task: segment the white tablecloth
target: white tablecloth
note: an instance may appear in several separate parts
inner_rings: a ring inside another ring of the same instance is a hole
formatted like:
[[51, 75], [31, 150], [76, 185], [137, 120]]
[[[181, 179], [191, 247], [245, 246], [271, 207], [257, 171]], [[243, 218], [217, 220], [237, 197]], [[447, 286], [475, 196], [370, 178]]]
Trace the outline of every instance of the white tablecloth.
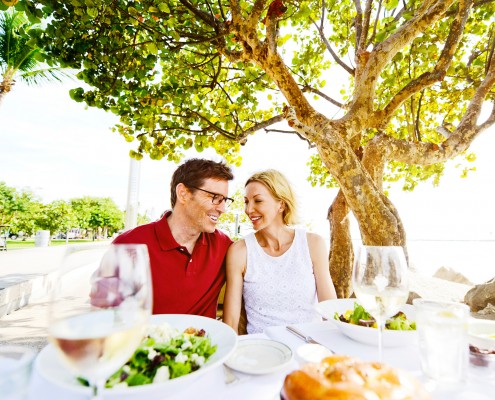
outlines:
[[[240, 381], [226, 386], [223, 368], [219, 367], [201, 376], [190, 385], [173, 393], [154, 393], [150, 396], [146, 396], [146, 400], [156, 399], [179, 400], [197, 399], [240, 400], [271, 400], [280, 399], [279, 395], [285, 376], [291, 371], [299, 367], [294, 358], [289, 366], [278, 372], [266, 375], [257, 376], [235, 373], [240, 377]], [[367, 345], [356, 342], [346, 337], [330, 322], [321, 322], [296, 325], [300, 330], [334, 351], [338, 353], [351, 355], [366, 360], [376, 360], [378, 355], [377, 347]], [[431, 394], [434, 400], [495, 400], [495, 382], [470, 374], [468, 382], [453, 390], [435, 391]], [[44, 380], [35, 369], [32, 378], [28, 400], [51, 400], [55, 399], [74, 400], [87, 400], [87, 397], [70, 392], [66, 389], [58, 387]], [[418, 349], [414, 342], [410, 346], [383, 349], [383, 361], [388, 364], [405, 369], [422, 379], [420, 371]], [[297, 348], [303, 344], [302, 340], [287, 331], [285, 327], [273, 327], [268, 329], [262, 334], [241, 336], [240, 341], [249, 338], [270, 338], [285, 343], [295, 352]]]

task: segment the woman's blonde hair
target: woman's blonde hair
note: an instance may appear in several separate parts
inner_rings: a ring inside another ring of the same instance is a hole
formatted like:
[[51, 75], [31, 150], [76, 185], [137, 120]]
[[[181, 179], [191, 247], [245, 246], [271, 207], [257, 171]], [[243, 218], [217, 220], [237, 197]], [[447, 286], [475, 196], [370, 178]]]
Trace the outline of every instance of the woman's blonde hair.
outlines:
[[278, 171], [273, 169], [267, 169], [269, 170], [259, 172], [252, 175], [246, 182], [245, 187], [252, 182], [257, 182], [261, 183], [267, 187], [274, 198], [278, 201], [282, 201], [284, 204], [284, 209], [282, 214], [284, 223], [287, 225], [292, 225], [298, 222], [296, 197], [290, 183], [284, 175]]

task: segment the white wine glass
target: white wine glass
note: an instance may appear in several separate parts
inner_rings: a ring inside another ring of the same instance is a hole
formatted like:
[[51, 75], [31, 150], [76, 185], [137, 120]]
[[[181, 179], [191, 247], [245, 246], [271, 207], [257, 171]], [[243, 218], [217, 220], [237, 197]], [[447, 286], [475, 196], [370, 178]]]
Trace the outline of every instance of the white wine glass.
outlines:
[[121, 244], [102, 247], [70, 246], [67, 250], [57, 280], [51, 292], [48, 310], [49, 317], [48, 334], [50, 340], [56, 348], [62, 362], [75, 377], [86, 379], [91, 388], [92, 399], [101, 399], [106, 380], [130, 358], [142, 339], [147, 322], [151, 313], [152, 295], [148, 250], [146, 245]]
[[357, 251], [354, 262], [352, 278], [352, 284], [355, 295], [359, 302], [376, 320], [378, 327], [378, 347], [379, 361], [383, 360], [382, 348], [383, 336], [386, 320], [396, 314], [407, 300], [409, 294], [409, 290], [406, 258], [402, 247], [396, 246], [360, 246]]

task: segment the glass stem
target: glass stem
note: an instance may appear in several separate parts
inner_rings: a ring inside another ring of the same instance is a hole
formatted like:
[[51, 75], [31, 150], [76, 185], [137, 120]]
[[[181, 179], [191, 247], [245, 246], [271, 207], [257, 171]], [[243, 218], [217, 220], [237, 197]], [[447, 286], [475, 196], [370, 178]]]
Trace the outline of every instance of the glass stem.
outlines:
[[103, 394], [102, 394], [106, 380], [107, 379], [98, 379], [94, 382], [93, 382], [91, 386], [92, 392], [91, 400], [103, 400]]
[[385, 321], [382, 319], [378, 320], [377, 319], [378, 327], [378, 354], [379, 362], [383, 362], [383, 351], [382, 347], [383, 337], [383, 333], [385, 325]]

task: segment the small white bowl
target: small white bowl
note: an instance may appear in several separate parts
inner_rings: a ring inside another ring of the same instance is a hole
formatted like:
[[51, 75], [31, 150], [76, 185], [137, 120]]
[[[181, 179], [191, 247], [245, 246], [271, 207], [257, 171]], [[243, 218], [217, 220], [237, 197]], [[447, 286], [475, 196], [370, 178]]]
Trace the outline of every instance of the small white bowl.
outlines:
[[319, 344], [308, 343], [302, 345], [297, 348], [295, 357], [298, 363], [302, 365], [308, 363], [318, 363], [322, 361], [326, 357], [332, 355], [331, 351], [325, 347]]
[[468, 333], [469, 339], [469, 344], [476, 347], [481, 350], [495, 351], [495, 320], [491, 320], [477, 319], [472, 318], [469, 323]]

